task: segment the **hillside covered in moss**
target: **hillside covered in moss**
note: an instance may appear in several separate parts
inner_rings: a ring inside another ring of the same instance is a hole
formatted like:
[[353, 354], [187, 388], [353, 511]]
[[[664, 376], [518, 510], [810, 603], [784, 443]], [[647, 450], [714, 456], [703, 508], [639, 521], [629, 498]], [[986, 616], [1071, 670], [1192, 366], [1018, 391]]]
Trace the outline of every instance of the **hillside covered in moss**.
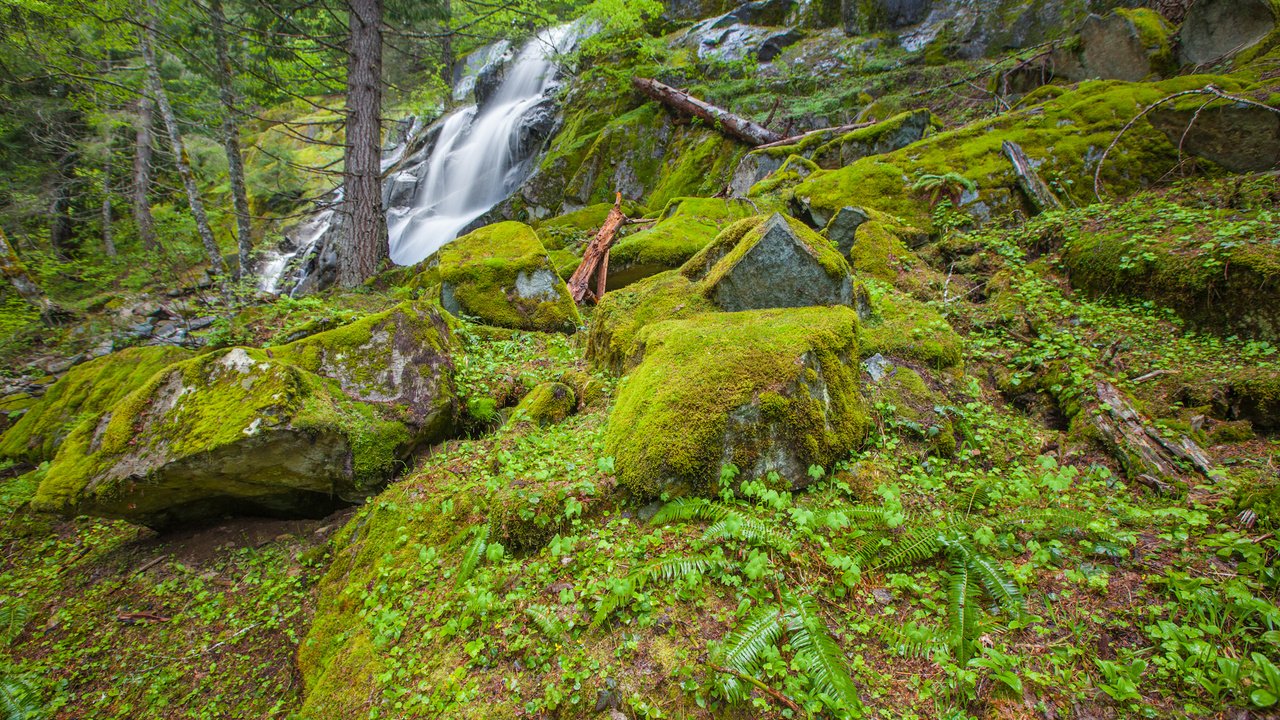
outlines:
[[333, 720], [420, 718], [779, 718], [1060, 719], [1280, 718], [1280, 0], [503, 0], [196, 3], [18, 1], [0, 14], [0, 640], [0, 720], [166, 718]]

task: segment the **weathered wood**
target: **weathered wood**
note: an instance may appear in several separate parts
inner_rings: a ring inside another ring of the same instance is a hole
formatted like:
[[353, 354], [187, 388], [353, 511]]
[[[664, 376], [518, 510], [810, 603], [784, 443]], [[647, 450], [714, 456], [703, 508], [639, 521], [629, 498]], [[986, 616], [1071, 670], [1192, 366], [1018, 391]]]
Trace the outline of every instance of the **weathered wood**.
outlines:
[[[602, 226], [584, 252], [583, 260], [568, 282], [570, 293], [576, 303], [580, 304], [589, 299], [596, 301], [604, 295], [609, 251], [617, 236], [618, 230], [626, 220], [621, 204], [622, 197], [620, 191], [616, 195], [615, 203]], [[590, 285], [593, 278], [598, 276], [597, 289], [593, 294]]]
[[633, 77], [633, 85], [647, 96], [679, 112], [697, 117], [709, 123], [717, 130], [748, 145], [757, 146], [778, 142], [783, 136], [752, 121], [712, 105], [694, 97], [685, 92], [648, 78]]
[[1176, 461], [1182, 460], [1207, 477], [1212, 478], [1212, 463], [1204, 452], [1190, 438], [1183, 436], [1176, 443], [1165, 438], [1138, 412], [1120, 390], [1109, 382], [1100, 380], [1095, 383], [1097, 403], [1087, 402], [1080, 412], [1088, 412], [1093, 424], [1116, 459], [1132, 477], [1147, 475], [1157, 478], [1179, 478], [1184, 474]]
[[1062, 209], [1063, 205], [1053, 192], [1039, 176], [1027, 155], [1019, 145], [1010, 141], [1004, 141], [1002, 147], [1003, 152], [1013, 166], [1019, 186], [1038, 211], [1043, 212]]

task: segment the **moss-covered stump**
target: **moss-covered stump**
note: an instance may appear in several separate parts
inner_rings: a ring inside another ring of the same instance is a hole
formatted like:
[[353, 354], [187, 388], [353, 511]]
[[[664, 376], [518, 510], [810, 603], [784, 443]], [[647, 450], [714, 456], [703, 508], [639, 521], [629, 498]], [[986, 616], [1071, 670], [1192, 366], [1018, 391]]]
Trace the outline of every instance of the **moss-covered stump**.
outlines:
[[868, 421], [858, 389], [858, 319], [846, 306], [705, 314], [689, 319], [658, 323], [642, 330], [643, 362], [622, 382], [606, 435], [606, 451], [614, 456], [619, 482], [637, 496], [649, 499], [665, 493], [713, 493], [722, 465], [735, 464], [747, 480], [775, 473], [793, 487], [804, 486], [810, 465], [829, 466], [864, 439]]
[[1231, 209], [1203, 208], [1177, 203], [1157, 196], [1144, 195], [1120, 206], [1097, 206], [1065, 215], [1061, 232], [1064, 242], [1062, 258], [1073, 286], [1095, 295], [1114, 295], [1151, 300], [1173, 309], [1194, 328], [1224, 335], [1238, 334], [1273, 341], [1280, 340], [1280, 248], [1271, 240], [1280, 234], [1280, 222], [1269, 216], [1250, 216]]
[[405, 423], [415, 438], [422, 442], [433, 442], [447, 435], [453, 428], [460, 410], [453, 378], [455, 345], [446, 317], [435, 304], [406, 302], [387, 311], [373, 315], [337, 329], [317, 334], [269, 351], [274, 358], [338, 382], [343, 391], [354, 400], [379, 405]]
[[502, 222], [482, 228], [450, 243], [440, 250], [437, 261], [441, 287], [441, 304], [452, 313], [473, 317], [486, 324], [524, 330], [573, 333], [582, 322], [577, 309], [538, 236], [529, 226], [516, 222]]
[[709, 244], [719, 233], [727, 223], [745, 218], [754, 213], [749, 204], [740, 201], [696, 198], [680, 198], [669, 203], [657, 224], [619, 240], [610, 251], [607, 285], [609, 291], [619, 289], [636, 281], [663, 271], [678, 268]]
[[80, 421], [65, 439], [33, 501], [33, 508], [68, 515], [84, 514], [122, 519], [158, 528], [234, 513], [304, 516], [324, 515], [343, 502], [363, 497], [396, 469], [403, 452], [414, 440], [406, 426], [381, 407], [351, 400], [337, 382], [269, 358], [265, 351], [235, 348], [183, 361], [160, 372], [107, 411]]
[[46, 391], [0, 439], [0, 458], [20, 459], [38, 463], [53, 458], [60, 443], [81, 416], [100, 413], [108, 409], [165, 367], [192, 356], [191, 352], [180, 348], [153, 346], [126, 349], [73, 367]]
[[550, 382], [537, 385], [526, 395], [512, 412], [505, 426], [509, 429], [525, 424], [543, 426], [560, 422], [573, 413], [579, 401], [573, 388], [561, 382]]

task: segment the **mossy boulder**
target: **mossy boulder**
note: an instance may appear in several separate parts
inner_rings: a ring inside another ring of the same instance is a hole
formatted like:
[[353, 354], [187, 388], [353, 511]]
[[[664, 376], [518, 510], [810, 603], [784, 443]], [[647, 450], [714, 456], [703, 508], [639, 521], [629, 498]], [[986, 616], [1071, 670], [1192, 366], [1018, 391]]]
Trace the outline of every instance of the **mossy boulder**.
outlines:
[[810, 465], [829, 466], [859, 444], [867, 432], [867, 418], [858, 389], [858, 318], [848, 307], [759, 310], [735, 313], [709, 313], [686, 319], [658, 323], [640, 331], [644, 360], [621, 384], [606, 436], [606, 451], [615, 458], [619, 482], [638, 497], [652, 498], [664, 493], [712, 493], [723, 465], [736, 464], [745, 479], [775, 473], [794, 487], [804, 486]]
[[65, 436], [82, 416], [100, 413], [110, 408], [165, 367], [191, 357], [191, 351], [173, 347], [152, 346], [126, 349], [74, 366], [45, 392], [0, 439], [0, 457], [25, 460], [36, 463], [52, 459]]
[[345, 501], [356, 500], [377, 487], [396, 467], [402, 451], [414, 441], [405, 425], [376, 406], [350, 399], [337, 382], [269, 358], [265, 351], [236, 348], [180, 362], [160, 372], [107, 411], [78, 423], [63, 443], [33, 501], [33, 508], [68, 515], [84, 514], [123, 519], [161, 529], [230, 513], [315, 516], [326, 514]]
[[637, 359], [636, 337], [643, 328], [653, 323], [685, 317], [716, 310], [714, 306], [699, 290], [699, 285], [680, 271], [668, 271], [637, 282], [620, 291], [607, 293], [596, 309], [590, 327], [587, 348], [587, 358], [594, 364], [620, 374], [633, 367]]
[[508, 429], [526, 423], [543, 426], [560, 422], [573, 413], [577, 407], [578, 399], [573, 388], [561, 382], [550, 382], [537, 385], [526, 395], [512, 412], [507, 422]]
[[959, 367], [963, 361], [963, 341], [943, 316], [933, 306], [879, 282], [867, 281], [871, 297], [871, 314], [863, 321], [860, 347], [865, 358], [878, 353], [900, 360], [908, 360], [935, 370]]
[[622, 288], [636, 281], [663, 271], [678, 268], [709, 244], [727, 224], [753, 214], [752, 207], [743, 201], [696, 198], [680, 198], [669, 203], [656, 224], [619, 240], [610, 251], [607, 286], [610, 291]]
[[477, 318], [480, 322], [508, 328], [548, 332], [575, 332], [581, 321], [576, 307], [536, 233], [529, 226], [516, 222], [502, 222], [479, 229], [448, 244], [439, 251], [436, 261], [440, 279], [440, 300], [444, 308], [455, 314]]
[[1184, 19], [1179, 35], [1182, 61], [1194, 65], [1209, 64], [1253, 47], [1275, 33], [1280, 23], [1280, 3], [1275, 0], [1199, 0], [1192, 5]]
[[1073, 81], [1088, 79], [1114, 79], [1134, 82], [1175, 73], [1178, 67], [1173, 52], [1174, 29], [1159, 13], [1146, 8], [1134, 9], [1118, 9], [1105, 16], [1090, 15], [1081, 27], [1077, 41], [1060, 47], [1054, 54], [1055, 72]]

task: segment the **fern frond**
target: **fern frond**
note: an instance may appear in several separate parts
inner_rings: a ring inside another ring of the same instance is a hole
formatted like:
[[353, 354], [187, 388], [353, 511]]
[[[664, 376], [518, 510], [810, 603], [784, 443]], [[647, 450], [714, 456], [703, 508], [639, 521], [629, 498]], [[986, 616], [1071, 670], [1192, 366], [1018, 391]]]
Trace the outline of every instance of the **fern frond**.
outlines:
[[859, 505], [842, 511], [849, 517], [856, 527], [865, 529], [869, 528], [884, 529], [890, 528], [892, 524], [889, 512], [882, 507]]
[[5, 642], [11, 643], [22, 631], [29, 619], [30, 611], [26, 604], [8, 597], [0, 606], [0, 638]]
[[967, 663], [977, 622], [978, 604], [966, 556], [957, 552], [952, 558], [948, 590], [948, 616], [951, 637], [957, 661], [962, 667]]
[[1061, 532], [1071, 529], [1083, 532], [1097, 516], [1075, 509], [1049, 507], [1051, 508], [1023, 508], [999, 518], [998, 524], [1005, 527], [1017, 525], [1022, 526], [1038, 526], [1046, 531]]
[[569, 630], [564, 623], [549, 607], [541, 605], [534, 605], [526, 608], [524, 612], [546, 637], [554, 641], [563, 641]]
[[872, 620], [872, 627], [875, 635], [893, 651], [900, 656], [930, 658], [946, 652], [949, 642], [948, 634], [943, 630], [910, 622], [895, 626]]
[[730, 509], [719, 503], [700, 498], [677, 498], [666, 503], [653, 517], [650, 522], [654, 524], [662, 524], [674, 522], [687, 522], [694, 519], [713, 521], [723, 518]]
[[612, 613], [628, 601], [651, 580], [661, 580], [669, 582], [685, 578], [696, 573], [700, 574], [727, 569], [733, 566], [733, 562], [722, 556], [706, 554], [694, 556], [675, 556], [658, 560], [645, 565], [619, 580], [616, 587], [601, 599], [592, 622], [592, 627], [597, 627]]
[[772, 526], [758, 519], [744, 514], [730, 511], [726, 516], [710, 525], [704, 533], [703, 540], [708, 542], [726, 539], [740, 540], [752, 545], [772, 547], [784, 553], [789, 553], [795, 548], [795, 540], [788, 532]]
[[977, 578], [988, 595], [997, 602], [1004, 611], [1013, 616], [1021, 615], [1025, 608], [1025, 600], [1016, 582], [1009, 576], [995, 559], [983, 553], [970, 551], [967, 562], [969, 570]]
[[876, 570], [887, 569], [920, 562], [935, 555], [942, 547], [939, 531], [933, 528], [909, 532], [904, 539], [897, 543], [874, 565]]
[[18, 678], [10, 676], [0, 676], [0, 720], [33, 720], [43, 716], [41, 703], [33, 689], [25, 682]]
[[[756, 672], [761, 654], [768, 648], [777, 644], [786, 626], [782, 611], [773, 605], [762, 605], [754, 610], [726, 636], [716, 654], [718, 664], [744, 675], [753, 676]], [[725, 699], [734, 702], [747, 699], [749, 692], [740, 679], [730, 674], [721, 674], [717, 681]]]
[[818, 613], [815, 601], [810, 597], [798, 598], [788, 598], [788, 630], [792, 646], [795, 650], [797, 658], [807, 665], [808, 674], [818, 692], [832, 699], [838, 708], [853, 711], [861, 709], [861, 703], [849, 672], [843, 652], [827, 631], [825, 624]]
[[459, 587], [469, 579], [479, 564], [485, 550], [490, 531], [488, 525], [480, 525], [473, 528], [474, 539], [465, 552], [459, 566], [455, 584]]
[[619, 580], [613, 588], [601, 598], [597, 605], [591, 625], [592, 629], [598, 627], [615, 611], [633, 598], [637, 589], [635, 579], [629, 576]]

